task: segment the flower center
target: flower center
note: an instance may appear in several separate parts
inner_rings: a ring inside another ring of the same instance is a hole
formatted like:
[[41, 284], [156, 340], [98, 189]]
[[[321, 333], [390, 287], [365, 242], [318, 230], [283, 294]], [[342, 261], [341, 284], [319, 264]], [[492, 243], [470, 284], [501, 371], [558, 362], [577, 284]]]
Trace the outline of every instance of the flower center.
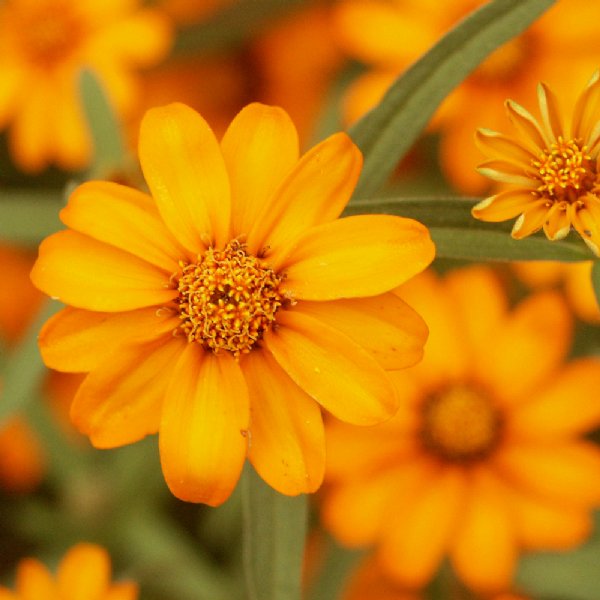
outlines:
[[17, 40], [23, 53], [31, 63], [46, 69], [62, 62], [70, 56], [79, 46], [84, 36], [85, 27], [83, 20], [70, 3], [59, 2], [40, 2], [40, 5], [32, 4], [14, 11], [14, 18], [9, 18], [18, 33]]
[[557, 142], [551, 144], [550, 148], [543, 151], [537, 160], [532, 161], [533, 165], [537, 170], [537, 177], [540, 182], [536, 193], [553, 201], [564, 201], [573, 202], [593, 188], [596, 181], [596, 169], [595, 162], [584, 145], [578, 140], [571, 140], [565, 141], [562, 137], [558, 137]]
[[487, 396], [479, 391], [468, 386], [455, 386], [447, 389], [433, 396], [425, 403], [423, 413], [422, 440], [427, 449], [446, 460], [453, 461], [466, 461], [481, 458], [489, 453], [499, 441], [501, 425], [500, 413]]
[[245, 244], [233, 239], [223, 250], [208, 249], [197, 263], [180, 263], [181, 272], [176, 278], [179, 295], [176, 301], [181, 322], [178, 330], [185, 334], [189, 342], [197, 342], [216, 353], [222, 350], [230, 351], [236, 358], [252, 349], [274, 322], [276, 313], [288, 300], [279, 289], [282, 277], [263, 265], [258, 258], [247, 254]]

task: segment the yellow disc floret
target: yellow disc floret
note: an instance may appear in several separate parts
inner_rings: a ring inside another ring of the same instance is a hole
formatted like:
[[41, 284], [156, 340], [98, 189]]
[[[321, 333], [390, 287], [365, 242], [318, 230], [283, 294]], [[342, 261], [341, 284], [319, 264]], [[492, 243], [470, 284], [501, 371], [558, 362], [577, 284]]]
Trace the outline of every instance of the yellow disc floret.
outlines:
[[422, 433], [422, 441], [428, 449], [444, 459], [453, 461], [470, 460], [483, 457], [495, 446], [499, 438], [501, 421], [498, 410], [487, 396], [475, 389], [465, 386], [453, 386], [431, 397], [424, 405]]
[[576, 140], [565, 141], [562, 137], [558, 137], [557, 141], [552, 144], [540, 154], [538, 160], [533, 161], [533, 165], [537, 170], [537, 178], [541, 182], [537, 190], [537, 194], [550, 200], [573, 202], [592, 189], [596, 181], [596, 166], [586, 147]]
[[237, 240], [232, 240], [222, 251], [210, 247], [196, 263], [180, 263], [181, 271], [175, 278], [179, 295], [176, 300], [181, 321], [180, 329], [190, 342], [197, 342], [216, 353], [223, 350], [230, 351], [237, 359], [240, 354], [249, 352], [273, 324], [277, 311], [288, 301], [279, 289], [282, 277], [261, 263], [260, 259], [247, 253], [245, 245]]

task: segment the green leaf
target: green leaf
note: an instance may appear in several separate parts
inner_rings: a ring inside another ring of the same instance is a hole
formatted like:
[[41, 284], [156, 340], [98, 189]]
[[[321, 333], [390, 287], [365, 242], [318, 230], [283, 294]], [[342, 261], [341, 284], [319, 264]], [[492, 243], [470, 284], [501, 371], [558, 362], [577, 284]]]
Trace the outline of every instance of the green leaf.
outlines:
[[0, 239], [9, 242], [24, 245], [37, 245], [39, 241], [62, 227], [58, 217], [58, 212], [64, 205], [63, 193], [59, 190], [54, 191], [46, 190], [5, 190], [0, 193]]
[[396, 215], [414, 219], [426, 225], [436, 246], [436, 258], [444, 258], [477, 261], [493, 260], [498, 261], [529, 260], [581, 261], [593, 258], [585, 245], [574, 233], [566, 240], [550, 242], [541, 233], [518, 241], [510, 236], [511, 223], [488, 223], [477, 220], [471, 216], [471, 209], [480, 199], [454, 198], [392, 198], [383, 200], [369, 200], [355, 201], [346, 208], [344, 215], [372, 213]]
[[[589, 542], [570, 552], [555, 552], [539, 553], [523, 556], [520, 560], [516, 581], [519, 588], [535, 597], [564, 598], [571, 600], [597, 600], [600, 587], [600, 539], [597, 534]], [[597, 512], [595, 519], [596, 527], [600, 524], [600, 517]]]
[[15, 411], [24, 408], [27, 403], [35, 399], [43, 378], [47, 372], [40, 355], [37, 343], [38, 332], [45, 321], [56, 312], [61, 305], [55, 302], [47, 302], [43, 307], [35, 320], [30, 326], [25, 336], [20, 343], [8, 356], [3, 365], [1, 380], [3, 384], [0, 396], [0, 424]]
[[307, 498], [304, 494], [296, 497], [288, 497], [280, 494], [268, 486], [256, 473], [248, 463], [242, 477], [242, 498], [244, 529], [244, 563], [247, 591], [247, 600], [301, 600], [301, 576], [307, 521]]
[[103, 86], [94, 72], [89, 69], [83, 69], [80, 74], [80, 92], [84, 111], [94, 144], [94, 158], [93, 165], [88, 175], [88, 179], [104, 178], [121, 169], [128, 158], [125, 143], [121, 129], [121, 124]]
[[438, 42], [434, 47], [402, 74], [390, 88], [379, 105], [368, 113], [350, 129], [349, 133], [364, 154], [365, 161], [361, 177], [355, 191], [355, 197], [367, 197], [382, 186], [398, 162], [413, 144], [438, 106], [451, 90], [456, 86], [495, 49], [513, 37], [519, 34], [544, 11], [554, 4], [555, 0], [493, 0], [468, 16]]

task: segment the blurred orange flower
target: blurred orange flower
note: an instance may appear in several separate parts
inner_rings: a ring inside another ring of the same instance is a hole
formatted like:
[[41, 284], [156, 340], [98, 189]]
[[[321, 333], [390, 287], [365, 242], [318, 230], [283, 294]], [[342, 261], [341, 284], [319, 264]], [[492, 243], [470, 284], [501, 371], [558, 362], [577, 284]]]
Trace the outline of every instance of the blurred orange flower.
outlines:
[[569, 311], [558, 293], [544, 292], [530, 297], [510, 311], [505, 296], [492, 271], [484, 266], [454, 271], [441, 280], [430, 271], [401, 288], [401, 296], [420, 311], [431, 329], [422, 363], [408, 370], [391, 372], [402, 402], [400, 410], [390, 421], [376, 427], [358, 429], [336, 421], [327, 429], [327, 474], [322, 517], [325, 524], [341, 542], [350, 545], [377, 544], [377, 554], [388, 574], [401, 584], [417, 589], [430, 579], [446, 554], [460, 578], [477, 592], [492, 593], [509, 589], [519, 551], [534, 549], [568, 549], [583, 541], [592, 530], [591, 510], [600, 505], [600, 448], [580, 436], [600, 424], [600, 403], [595, 401], [600, 383], [600, 359], [584, 357], [562, 365], [570, 345], [572, 325]]
[[110, 558], [106, 550], [95, 544], [79, 543], [67, 551], [60, 563], [55, 578], [40, 560], [32, 558], [23, 559], [18, 565], [14, 592], [4, 587], [0, 587], [0, 600], [26, 600], [42, 598], [46, 600], [79, 600], [83, 598], [98, 600], [136, 600], [138, 596], [138, 585], [132, 581], [112, 583]]
[[[530, 82], [544, 80], [551, 84], [561, 95], [570, 100], [573, 88], [596, 68], [600, 59], [600, 42], [595, 25], [600, 18], [600, 4], [586, 0], [570, 0], [566, 2], [557, 2], [522, 34], [495, 51], [444, 102], [434, 122], [435, 128], [441, 133], [440, 150], [442, 167], [452, 184], [469, 193], [479, 193], [486, 188], [484, 180], [478, 179], [474, 171], [478, 158], [472, 143], [472, 132], [483, 123], [494, 129], [501, 125], [503, 117], [501, 104], [507, 97], [527, 103], [533, 100]], [[365, 63], [369, 68], [349, 89], [346, 108], [349, 120], [355, 120], [379, 101], [387, 88], [398, 75], [429, 48], [462, 17], [485, 3], [481, 0], [458, 0], [441, 4], [433, 0], [339, 0], [336, 12], [335, 26], [341, 45], [349, 55]]]
[[138, 99], [134, 70], [155, 64], [165, 56], [171, 44], [170, 25], [161, 12], [138, 8], [139, 1], [118, 0], [110, 3], [91, 0], [6, 0], [0, 7], [0, 128], [9, 127], [9, 146], [16, 164], [26, 172], [37, 172], [52, 162], [67, 170], [82, 168], [90, 161], [91, 143], [78, 94], [78, 75], [82, 68], [91, 68], [99, 77], [116, 109], [123, 115], [131, 110]]
[[541, 122], [519, 105], [509, 100], [506, 104], [508, 115], [517, 131], [515, 137], [507, 136], [485, 129], [479, 129], [476, 137], [479, 147], [490, 158], [479, 166], [480, 173], [503, 184], [502, 191], [478, 203], [472, 210], [473, 216], [484, 221], [504, 221], [518, 216], [511, 233], [513, 238], [521, 239], [543, 228], [548, 240], [558, 240], [567, 236], [573, 226], [596, 255], [600, 254], [600, 179], [597, 170], [597, 162], [600, 155], [600, 71], [596, 73], [575, 105], [569, 128], [565, 129], [556, 96], [543, 84], [538, 85], [538, 93]]
[[383, 368], [403, 368], [419, 361], [428, 330], [419, 316], [389, 291], [429, 265], [435, 252], [426, 227], [412, 220], [382, 215], [357, 216], [336, 220], [349, 200], [361, 168], [362, 155], [345, 133], [334, 134], [299, 158], [297, 131], [286, 113], [280, 108], [251, 103], [236, 116], [220, 144], [203, 118], [185, 105], [174, 104], [148, 111], [142, 123], [139, 148], [141, 165], [152, 196], [111, 182], [87, 182], [75, 190], [60, 217], [69, 228], [44, 240], [31, 278], [40, 289], [70, 305], [47, 323], [39, 337], [45, 364], [66, 372], [89, 372], [74, 400], [70, 416], [97, 448], [128, 444], [158, 430], [163, 473], [172, 492], [181, 499], [217, 505], [226, 499], [237, 482], [246, 454], [266, 482], [282, 493], [292, 494], [317, 490], [323, 477], [325, 445], [320, 405], [342, 419], [357, 424], [371, 424], [390, 417], [398, 407], [395, 392]]
[[586, 322], [595, 324], [600, 323], [600, 310], [592, 284], [591, 275], [593, 261], [585, 261], [574, 263], [547, 261], [511, 262], [518, 278], [533, 289], [561, 286], [568, 302], [577, 317]]

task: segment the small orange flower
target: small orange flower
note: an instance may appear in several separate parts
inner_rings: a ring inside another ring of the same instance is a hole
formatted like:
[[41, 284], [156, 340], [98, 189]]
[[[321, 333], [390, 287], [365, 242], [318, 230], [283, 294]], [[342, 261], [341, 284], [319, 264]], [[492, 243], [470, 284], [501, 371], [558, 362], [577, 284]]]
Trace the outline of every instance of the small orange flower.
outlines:
[[280, 492], [293, 495], [318, 489], [324, 470], [324, 439], [320, 405], [342, 419], [357, 424], [372, 424], [390, 417], [397, 408], [396, 394], [384, 369], [401, 369], [420, 360], [427, 331], [422, 319], [390, 291], [421, 270], [433, 260], [434, 248], [426, 228], [413, 220], [381, 215], [365, 215], [336, 220], [349, 200], [361, 169], [362, 155], [345, 133], [334, 134], [299, 158], [297, 131], [286, 113], [280, 108], [251, 103], [232, 122], [220, 144], [202, 117], [184, 104], [174, 104], [148, 111], [141, 125], [139, 151], [141, 164], [151, 195], [110, 182], [87, 182], [75, 190], [60, 217], [69, 228], [44, 240], [31, 278], [40, 289], [70, 305], [47, 323], [39, 338], [45, 364], [65, 372], [89, 372], [74, 400], [70, 416], [96, 447], [118, 447], [158, 431], [163, 472], [170, 489], [181, 499], [217, 505], [226, 499], [238, 480], [246, 455], [266, 482]]
[[600, 403], [595, 401], [600, 380], [600, 359], [582, 358], [561, 364], [570, 346], [572, 325], [569, 311], [558, 293], [546, 292], [531, 296], [512, 310], [490, 268], [474, 267], [449, 273], [442, 281], [431, 272], [400, 288], [403, 298], [418, 308], [431, 329], [423, 361], [411, 369], [391, 373], [402, 401], [399, 412], [389, 421], [376, 427], [359, 429], [334, 421], [328, 431], [328, 475], [322, 515], [325, 525], [346, 545], [376, 544], [378, 557], [388, 574], [406, 587], [417, 588], [428, 582], [446, 554], [463, 582], [479, 592], [494, 593], [509, 589], [519, 551], [535, 549], [568, 549], [582, 542], [592, 530], [591, 511], [600, 505], [600, 449], [582, 436], [600, 424]]
[[596, 255], [600, 254], [600, 178], [597, 167], [600, 151], [600, 106], [597, 101], [600, 94], [600, 73], [596, 73], [580, 97], [574, 109], [570, 127], [565, 130], [555, 95], [543, 84], [539, 85], [538, 91], [541, 122], [519, 105], [509, 100], [505, 103], [509, 117], [519, 133], [513, 138], [485, 129], [478, 130], [476, 138], [479, 146], [490, 158], [478, 168], [482, 174], [505, 185], [501, 191], [477, 204], [472, 211], [473, 216], [484, 221], [503, 221], [518, 216], [512, 230], [512, 238], [521, 239], [543, 228], [547, 238], [553, 240], [565, 238], [573, 226]]
[[133, 582], [112, 583], [110, 557], [102, 547], [87, 543], [79, 543], [68, 550], [59, 564], [56, 576], [52, 575], [45, 565], [35, 558], [24, 558], [18, 565], [14, 592], [4, 587], [0, 587], [0, 600], [25, 600], [41, 598], [45, 600], [78, 600], [82, 598], [98, 600], [136, 600], [138, 596], [138, 586]]
[[[486, 184], [474, 171], [478, 158], [472, 143], [472, 132], [483, 122], [493, 128], [499, 127], [503, 118], [501, 104], [505, 98], [513, 98], [522, 103], [532, 100], [531, 81], [547, 81], [563, 96], [571, 100], [572, 89], [595, 68], [600, 60], [600, 44], [596, 24], [600, 18], [600, 4], [586, 0], [570, 0], [556, 3], [533, 23], [525, 32], [506, 43], [494, 52], [460, 84], [441, 106], [431, 126], [440, 133], [440, 151], [441, 165], [449, 179], [454, 185], [471, 194], [481, 193]], [[379, 101], [388, 87], [399, 74], [424, 53], [464, 16], [485, 4], [485, 0], [455, 0], [443, 3], [432, 0], [337, 0], [335, 28], [342, 46], [348, 54], [367, 65], [367, 69], [349, 89], [347, 99], [347, 115], [353, 120], [360, 116]]]
[[91, 143], [79, 99], [78, 78], [81, 68], [92, 68], [100, 79], [115, 107], [122, 115], [131, 110], [137, 99], [136, 81], [132, 70], [154, 64], [165, 56], [171, 41], [170, 26], [160, 12], [137, 8], [138, 1], [120, 0], [108, 3], [91, 0], [6, 0], [0, 7], [0, 128], [8, 128], [11, 154], [19, 167], [29, 172], [39, 171], [52, 162], [66, 169], [77, 169], [85, 166], [91, 157]]

